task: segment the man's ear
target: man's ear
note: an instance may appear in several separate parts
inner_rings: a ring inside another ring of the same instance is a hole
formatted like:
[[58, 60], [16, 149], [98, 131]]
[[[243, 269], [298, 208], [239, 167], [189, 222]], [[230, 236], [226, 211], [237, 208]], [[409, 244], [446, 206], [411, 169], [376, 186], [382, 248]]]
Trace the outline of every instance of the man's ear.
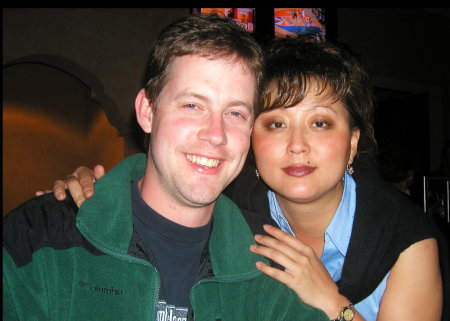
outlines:
[[144, 89], [141, 89], [137, 95], [135, 101], [135, 105], [136, 117], [139, 124], [145, 133], [150, 133], [152, 128], [153, 112], [153, 108], [150, 102], [146, 96]]

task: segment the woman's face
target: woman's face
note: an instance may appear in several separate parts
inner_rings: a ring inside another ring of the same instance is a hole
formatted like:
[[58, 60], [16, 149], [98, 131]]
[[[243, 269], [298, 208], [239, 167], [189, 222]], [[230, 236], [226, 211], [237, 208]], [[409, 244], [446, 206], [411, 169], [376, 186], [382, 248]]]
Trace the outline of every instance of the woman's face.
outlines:
[[333, 193], [341, 193], [342, 190], [338, 188], [348, 163], [352, 163], [354, 157], [356, 153], [359, 136], [359, 130], [350, 130], [348, 112], [341, 101], [334, 102], [325, 96], [317, 95], [312, 89], [302, 102], [293, 107], [276, 109], [259, 115], [255, 121], [252, 137], [252, 141], [257, 167], [262, 178], [278, 195], [288, 200], [298, 203], [307, 203], [333, 196]]

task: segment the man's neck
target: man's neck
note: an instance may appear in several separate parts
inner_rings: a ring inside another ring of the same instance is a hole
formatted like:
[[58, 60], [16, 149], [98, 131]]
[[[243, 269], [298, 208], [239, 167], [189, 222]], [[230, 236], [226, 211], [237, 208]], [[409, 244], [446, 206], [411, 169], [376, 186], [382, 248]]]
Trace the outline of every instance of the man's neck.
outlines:
[[154, 210], [164, 217], [178, 224], [188, 227], [198, 227], [203, 226], [209, 223], [211, 219], [215, 203], [215, 201], [207, 206], [199, 207], [195, 207], [182, 204], [164, 193], [158, 193], [157, 189], [152, 188], [150, 183], [144, 177], [138, 181], [139, 190], [144, 201]]

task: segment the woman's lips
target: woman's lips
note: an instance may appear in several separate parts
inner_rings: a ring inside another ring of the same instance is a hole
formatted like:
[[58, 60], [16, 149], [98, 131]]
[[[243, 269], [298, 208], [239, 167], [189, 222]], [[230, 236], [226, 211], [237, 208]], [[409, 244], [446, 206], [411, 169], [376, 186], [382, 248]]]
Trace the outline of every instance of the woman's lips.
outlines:
[[308, 175], [312, 173], [315, 169], [314, 167], [306, 166], [289, 166], [281, 169], [290, 176], [300, 177]]

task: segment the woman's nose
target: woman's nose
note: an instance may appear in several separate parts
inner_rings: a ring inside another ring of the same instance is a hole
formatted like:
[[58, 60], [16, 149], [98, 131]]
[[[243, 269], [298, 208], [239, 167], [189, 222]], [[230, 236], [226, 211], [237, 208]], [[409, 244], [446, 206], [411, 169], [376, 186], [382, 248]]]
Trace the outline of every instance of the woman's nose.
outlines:
[[307, 136], [302, 130], [298, 128], [293, 128], [290, 132], [289, 140], [287, 148], [288, 153], [294, 154], [298, 154], [307, 152], [309, 150], [309, 146]]

